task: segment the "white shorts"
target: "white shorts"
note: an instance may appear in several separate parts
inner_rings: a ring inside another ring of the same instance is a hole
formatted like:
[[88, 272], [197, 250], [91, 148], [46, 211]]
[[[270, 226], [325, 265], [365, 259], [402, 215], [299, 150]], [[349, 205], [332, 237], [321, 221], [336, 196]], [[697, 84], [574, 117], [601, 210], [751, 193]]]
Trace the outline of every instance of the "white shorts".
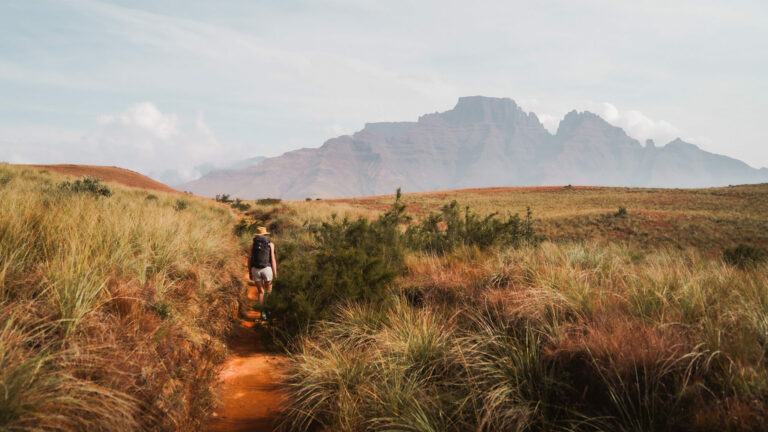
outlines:
[[273, 278], [273, 272], [271, 267], [267, 267], [265, 268], [259, 269], [255, 267], [251, 267], [251, 277], [253, 281], [260, 281], [271, 282]]

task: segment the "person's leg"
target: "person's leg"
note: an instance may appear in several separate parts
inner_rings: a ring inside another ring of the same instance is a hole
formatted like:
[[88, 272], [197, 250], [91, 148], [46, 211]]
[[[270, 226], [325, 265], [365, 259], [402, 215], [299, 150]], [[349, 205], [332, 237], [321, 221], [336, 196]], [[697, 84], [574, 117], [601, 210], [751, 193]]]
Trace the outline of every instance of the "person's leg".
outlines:
[[258, 289], [256, 281], [258, 280], [258, 270], [254, 267], [249, 268], [250, 277], [250, 281], [247, 285], [247, 299], [254, 301], [258, 301], [259, 294], [258, 293]]
[[[271, 293], [272, 287], [272, 280], [273, 276], [272, 269], [269, 267], [260, 270], [261, 278], [263, 286], [263, 293], [261, 296], [261, 300], [262, 306], [264, 300], [267, 295]], [[262, 311], [261, 315], [263, 319], [267, 319], [267, 312]]]
[[258, 290], [258, 301], [260, 305], [263, 304], [265, 293], [265, 282], [259, 279], [258, 278], [255, 282]]
[[263, 299], [265, 295], [270, 293], [272, 288], [272, 284], [273, 274], [271, 267], [265, 267], [267, 268], [260, 269], [258, 273], [259, 279], [262, 283], [263, 289], [261, 297], [261, 301], [263, 304]]

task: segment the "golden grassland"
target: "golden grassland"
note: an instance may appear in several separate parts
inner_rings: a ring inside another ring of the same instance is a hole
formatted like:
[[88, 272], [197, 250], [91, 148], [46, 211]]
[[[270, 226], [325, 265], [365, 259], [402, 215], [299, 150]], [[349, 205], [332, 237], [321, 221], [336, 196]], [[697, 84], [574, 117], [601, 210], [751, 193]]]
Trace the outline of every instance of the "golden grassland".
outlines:
[[229, 211], [198, 198], [128, 188], [109, 183], [114, 195], [107, 197], [64, 189], [59, 186], [66, 178], [46, 171], [2, 164], [0, 168], [0, 388], [0, 430], [198, 430], [213, 401], [210, 389], [226, 350], [222, 340], [229, 328], [241, 285], [236, 276], [241, 250], [232, 234], [233, 218]]
[[[332, 319], [317, 323], [293, 345], [284, 428], [288, 430], [379, 431], [497, 431], [501, 430], [670, 431], [762, 430], [768, 419], [768, 277], [765, 264], [734, 266], [721, 260], [722, 249], [742, 243], [765, 248], [768, 244], [768, 184], [694, 190], [559, 187], [468, 190], [404, 195], [404, 201], [416, 221], [454, 199], [481, 214], [523, 213], [531, 206], [538, 231], [549, 239], [538, 245], [478, 247], [466, 244], [441, 255], [409, 249], [401, 273], [384, 302], [347, 304], [336, 309]], [[65, 178], [49, 172], [0, 163], [0, 430], [200, 430], [212, 404], [211, 388], [242, 285], [237, 278], [243, 249], [251, 239], [246, 228], [235, 238], [233, 212], [208, 200], [108, 185], [115, 194], [107, 197], [60, 187]], [[252, 206], [247, 221], [269, 226], [275, 238], [279, 260], [291, 260], [290, 253], [317, 241], [308, 229], [319, 222], [343, 218], [374, 218], [391, 205], [395, 196], [340, 200], [317, 200]]]
[[[539, 246], [478, 248], [468, 245], [442, 255], [409, 250], [404, 270], [384, 304], [348, 304], [300, 338], [293, 351], [287, 414], [283, 424], [286, 430], [477, 431], [523, 430], [646, 431], [759, 431], [768, 421], [768, 273], [765, 264], [738, 267], [722, 261], [722, 250], [740, 243], [764, 248], [768, 243], [768, 184], [693, 190], [605, 188], [524, 188], [458, 191], [404, 195], [408, 210], [417, 220], [454, 199], [482, 214], [524, 213], [531, 206], [538, 230], [549, 238]], [[374, 218], [393, 203], [393, 196], [297, 202], [257, 207], [250, 213], [277, 227], [303, 226], [335, 217]], [[312, 242], [303, 229], [277, 229], [277, 242]], [[627, 215], [617, 215], [619, 207], [627, 208]]]
[[[639, 248], [654, 248], [662, 246], [716, 251], [740, 243], [748, 243], [768, 248], [768, 184], [701, 189], [664, 189], [585, 187], [567, 187], [494, 188], [405, 194], [403, 200], [412, 216], [422, 217], [453, 200], [483, 215], [498, 213], [503, 216], [509, 213], [525, 214], [526, 206], [532, 209], [540, 233], [555, 241], [566, 240], [616, 241], [629, 242]], [[300, 221], [322, 220], [335, 213], [340, 217], [374, 217], [391, 205], [395, 195], [362, 198], [289, 203], [297, 211]], [[626, 217], [613, 217], [620, 206], [627, 209]]]

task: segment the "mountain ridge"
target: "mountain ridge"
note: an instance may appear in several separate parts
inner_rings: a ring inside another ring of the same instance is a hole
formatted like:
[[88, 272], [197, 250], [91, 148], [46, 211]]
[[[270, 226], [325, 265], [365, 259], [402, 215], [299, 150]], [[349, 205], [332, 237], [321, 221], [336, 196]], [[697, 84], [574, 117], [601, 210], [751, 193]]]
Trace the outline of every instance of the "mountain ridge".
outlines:
[[757, 170], [738, 160], [707, 152], [678, 138], [659, 148], [651, 140], [644, 146], [620, 128], [612, 125], [593, 112], [574, 110], [565, 115], [554, 134], [547, 131], [533, 112], [527, 113], [510, 98], [460, 97], [454, 109], [421, 115], [416, 122], [392, 122], [366, 123], [362, 130], [326, 140], [321, 147], [295, 150], [242, 169], [216, 170], [197, 180], [184, 184], [182, 188], [207, 196], [225, 193], [243, 198], [278, 197], [286, 199], [351, 197], [390, 193], [398, 186], [409, 192], [445, 189], [503, 186], [525, 186], [574, 184], [585, 185], [665, 187], [703, 187], [768, 181], [768, 169]]

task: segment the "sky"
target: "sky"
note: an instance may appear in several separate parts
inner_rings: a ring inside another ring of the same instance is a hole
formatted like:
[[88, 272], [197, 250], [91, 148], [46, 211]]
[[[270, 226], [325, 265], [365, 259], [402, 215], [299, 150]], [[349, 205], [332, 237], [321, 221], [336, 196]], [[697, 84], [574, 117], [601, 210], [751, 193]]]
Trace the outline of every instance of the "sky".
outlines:
[[599, 0], [541, 1], [259, 0], [0, 0], [0, 160], [12, 163], [78, 163], [121, 166], [167, 180], [171, 169], [179, 182], [197, 177], [203, 164], [221, 165], [255, 156], [275, 156], [301, 147], [319, 147], [326, 139], [360, 130], [367, 121], [414, 121], [422, 114], [452, 109], [460, 96], [479, 95], [513, 98], [525, 111], [533, 111], [552, 133], [568, 110], [593, 111], [641, 141], [651, 138], [660, 146], [679, 136], [709, 151], [741, 159], [754, 167], [768, 166], [768, 145], [765, 132], [768, 103], [768, 1], [649, 1]]

